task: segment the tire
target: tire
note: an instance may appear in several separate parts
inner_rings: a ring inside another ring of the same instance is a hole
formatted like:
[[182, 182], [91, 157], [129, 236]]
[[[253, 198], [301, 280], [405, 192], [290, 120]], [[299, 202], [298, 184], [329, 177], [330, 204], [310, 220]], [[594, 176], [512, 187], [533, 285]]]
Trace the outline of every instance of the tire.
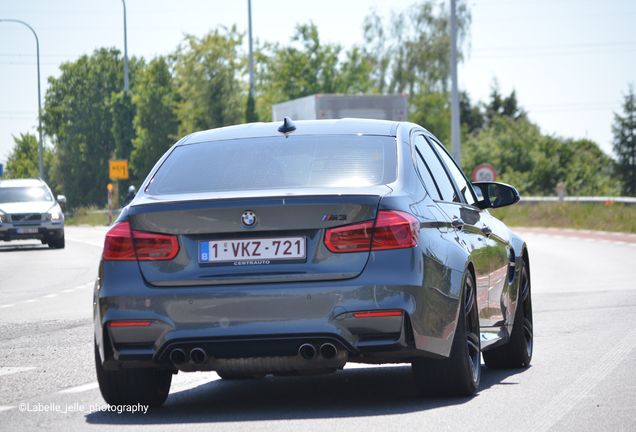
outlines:
[[469, 397], [475, 394], [479, 386], [481, 373], [481, 367], [480, 332], [478, 310], [476, 300], [474, 279], [469, 272], [465, 277], [464, 287], [458, 321], [449, 358], [443, 359], [419, 358], [412, 361], [412, 371], [416, 387], [421, 396], [430, 397], [444, 396], [457, 397]]
[[165, 370], [158, 370], [150, 368], [140, 368], [122, 369], [114, 371], [108, 371], [103, 368], [98, 349], [95, 344], [95, 358], [96, 372], [100, 390], [103, 397], [106, 402], [111, 405], [131, 405], [138, 404], [154, 406], [160, 406], [165, 402], [168, 396], [173, 372]]
[[533, 343], [533, 326], [532, 309], [531, 290], [527, 267], [524, 262], [521, 271], [521, 278], [519, 288], [519, 298], [510, 339], [506, 344], [484, 352], [483, 357], [486, 366], [491, 369], [499, 369], [522, 368], [528, 367], [532, 359]]
[[48, 242], [49, 248], [57, 249], [61, 249], [65, 248], [65, 239], [64, 235], [59, 239], [55, 240], [51, 240]]

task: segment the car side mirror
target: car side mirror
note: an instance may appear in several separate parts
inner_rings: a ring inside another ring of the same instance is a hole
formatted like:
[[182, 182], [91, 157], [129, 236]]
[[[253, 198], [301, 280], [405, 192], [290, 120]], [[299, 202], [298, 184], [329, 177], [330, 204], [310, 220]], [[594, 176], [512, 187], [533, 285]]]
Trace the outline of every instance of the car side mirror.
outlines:
[[483, 209], [504, 207], [515, 204], [520, 201], [520, 196], [517, 190], [513, 187], [504, 183], [492, 182], [475, 182], [473, 186], [479, 201], [477, 204], [479, 208]]
[[63, 204], [67, 203], [65, 202], [67, 201], [65, 196], [63, 195], [58, 195], [57, 198], [58, 203]]

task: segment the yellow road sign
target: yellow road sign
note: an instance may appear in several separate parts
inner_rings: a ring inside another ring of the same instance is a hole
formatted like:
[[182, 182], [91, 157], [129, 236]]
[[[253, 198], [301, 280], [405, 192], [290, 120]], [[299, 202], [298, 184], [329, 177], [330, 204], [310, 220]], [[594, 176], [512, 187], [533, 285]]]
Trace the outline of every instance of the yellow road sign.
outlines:
[[114, 180], [119, 179], [129, 179], [128, 166], [128, 160], [109, 160], [109, 167], [110, 179]]

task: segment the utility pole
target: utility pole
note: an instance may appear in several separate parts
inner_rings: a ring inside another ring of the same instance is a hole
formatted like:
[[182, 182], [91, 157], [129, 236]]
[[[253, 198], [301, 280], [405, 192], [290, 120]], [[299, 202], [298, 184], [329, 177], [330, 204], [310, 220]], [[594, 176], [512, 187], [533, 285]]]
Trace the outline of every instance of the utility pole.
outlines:
[[125, 92], [129, 92], [129, 77], [128, 66], [127, 45], [127, 35], [126, 12], [126, 7], [125, 0], [122, 0], [124, 11], [124, 88]]
[[9, 22], [14, 22], [22, 24], [28, 27], [32, 31], [34, 35], [36, 40], [37, 60], [37, 72], [38, 94], [38, 115], [39, 125], [38, 129], [39, 133], [39, 175], [41, 179], [46, 180], [44, 177], [43, 156], [42, 120], [41, 98], [40, 71], [39, 41], [36, 33], [32, 27], [26, 23], [22, 21], [10, 19], [0, 19], [0, 22], [4, 21]]
[[253, 53], [252, 38], [252, 23], [251, 4], [251, 0], [248, 0], [248, 15], [249, 37], [249, 62], [250, 84], [250, 94], [253, 99], [255, 96], [254, 71]]
[[451, 0], [451, 79], [452, 83], [451, 94], [451, 138], [452, 156], [460, 167], [461, 165], [460, 123], [459, 100], [458, 89], [457, 66], [457, 29], [456, 6], [456, 0]]

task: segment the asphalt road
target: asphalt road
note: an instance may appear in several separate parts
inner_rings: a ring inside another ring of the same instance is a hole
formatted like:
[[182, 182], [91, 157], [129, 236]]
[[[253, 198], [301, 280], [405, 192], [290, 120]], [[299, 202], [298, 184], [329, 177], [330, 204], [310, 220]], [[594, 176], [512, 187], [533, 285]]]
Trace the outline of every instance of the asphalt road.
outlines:
[[215, 373], [181, 373], [174, 377], [171, 393], [164, 407], [145, 412], [110, 412], [100, 395], [94, 375], [92, 337], [92, 288], [106, 228], [67, 227], [67, 247], [63, 250], [50, 250], [34, 242], [0, 243], [0, 430], [121, 430], [147, 425], [143, 430], [182, 431], [208, 430], [221, 431], [317, 431], [356, 430], [375, 431], [432, 430], [623, 431], [636, 430], [636, 370], [633, 359], [636, 354], [636, 237], [566, 231], [518, 229], [530, 246], [535, 329], [535, 351], [532, 366], [523, 370], [492, 371], [484, 368], [479, 392], [471, 399], [421, 399], [415, 394], [409, 366], [371, 367], [350, 366], [332, 375], [307, 378], [268, 378], [250, 381], [221, 381]]

